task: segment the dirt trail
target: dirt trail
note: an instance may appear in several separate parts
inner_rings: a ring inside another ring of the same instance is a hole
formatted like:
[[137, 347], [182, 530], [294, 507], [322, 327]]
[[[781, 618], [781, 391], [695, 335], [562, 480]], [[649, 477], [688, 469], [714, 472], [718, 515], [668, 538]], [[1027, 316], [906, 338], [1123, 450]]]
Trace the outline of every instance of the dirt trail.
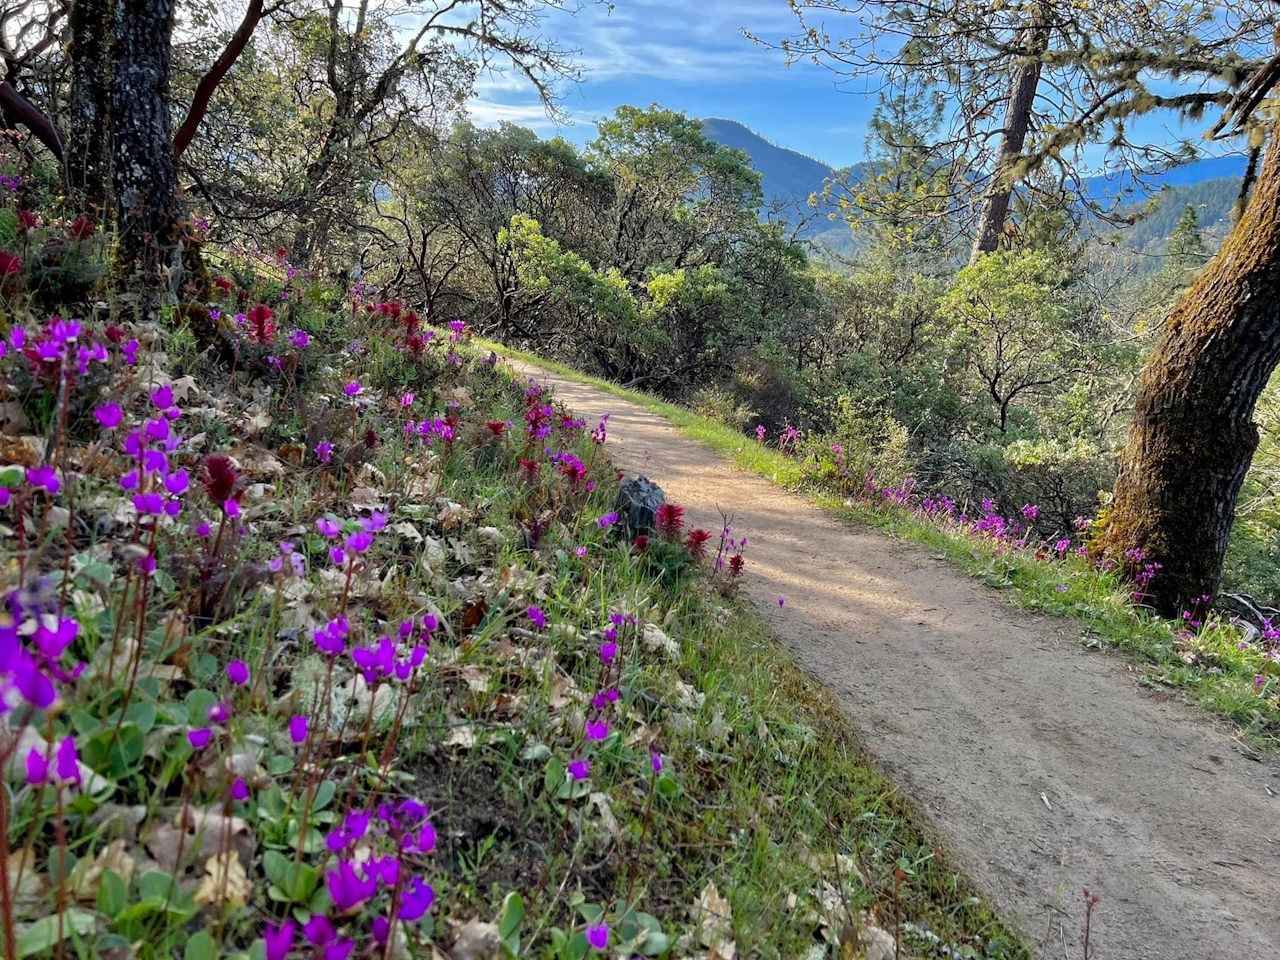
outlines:
[[[1142, 689], [1122, 656], [1085, 650], [1071, 622], [1033, 617], [1006, 605], [989, 590], [915, 547], [847, 526], [757, 476], [735, 470], [710, 449], [685, 437], [659, 416], [594, 388], [536, 370], [568, 406], [592, 422], [608, 411], [611, 453], [622, 469], [650, 477], [702, 527], [719, 529], [719, 506], [735, 513], [734, 534], [748, 536], [746, 590], [803, 668], [832, 689], [888, 772], [931, 813], [943, 836], [1006, 915], [1016, 917], [1046, 957], [1079, 957], [1083, 887], [1101, 896], [1093, 934], [1097, 960], [1277, 960], [1280, 956], [1280, 769], [1242, 757], [1227, 731], [1202, 711]], [[1058, 888], [1064, 927], [1044, 946]]]

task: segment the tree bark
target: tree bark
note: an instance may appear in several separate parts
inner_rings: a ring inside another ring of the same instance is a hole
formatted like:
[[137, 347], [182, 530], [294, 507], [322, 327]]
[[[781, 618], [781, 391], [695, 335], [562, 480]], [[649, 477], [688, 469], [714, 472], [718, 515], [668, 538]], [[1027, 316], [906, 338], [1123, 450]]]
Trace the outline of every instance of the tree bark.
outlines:
[[[1148, 589], [1149, 600], [1161, 613], [1171, 614], [1218, 588], [1238, 495], [1259, 439], [1252, 411], [1280, 358], [1280, 137], [1273, 132], [1251, 202], [1212, 262], [1175, 308], [1144, 371], [1102, 538], [1104, 548], [1134, 573], [1150, 562], [1162, 565]], [[1141, 550], [1139, 559], [1126, 551]]]
[[168, 99], [171, 64], [170, 39], [176, 0], [118, 0], [112, 52], [111, 133], [113, 152], [113, 181], [118, 234], [117, 266], [128, 292], [135, 295], [140, 315], [153, 316], [161, 300], [170, 299], [181, 273], [179, 251], [180, 211]]
[[108, 148], [110, 69], [110, 41], [114, 26], [114, 0], [73, 0], [69, 19], [71, 75], [69, 100], [70, 126], [66, 154], [66, 185], [74, 207], [91, 214], [105, 209], [110, 167]]
[[1010, 205], [1014, 182], [1012, 174], [1025, 145], [1042, 68], [1039, 56], [1042, 43], [1042, 28], [1033, 26], [1028, 32], [1028, 59], [1016, 67], [1011, 78], [1006, 114], [994, 171], [983, 199], [969, 262], [974, 263], [982, 254], [996, 251], [1003, 232]]

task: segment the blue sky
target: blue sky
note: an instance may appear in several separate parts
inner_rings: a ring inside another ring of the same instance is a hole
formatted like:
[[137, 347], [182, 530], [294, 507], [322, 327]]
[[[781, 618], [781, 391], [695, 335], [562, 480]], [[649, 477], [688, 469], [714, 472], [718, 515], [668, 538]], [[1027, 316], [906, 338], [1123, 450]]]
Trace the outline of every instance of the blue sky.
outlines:
[[[471, 111], [474, 120], [485, 125], [507, 120], [532, 128], [546, 137], [557, 133], [580, 145], [594, 136], [593, 121], [626, 102], [643, 106], [655, 102], [700, 118], [721, 117], [739, 121], [779, 145], [806, 153], [835, 167], [847, 166], [863, 158], [867, 123], [876, 104], [876, 92], [871, 81], [840, 81], [827, 70], [806, 62], [787, 68], [781, 53], [757, 45], [743, 36], [742, 29], [775, 41], [794, 33], [797, 22], [786, 0], [615, 0], [616, 6], [584, 0], [578, 15], [554, 14], [545, 22], [545, 32], [563, 46], [576, 48], [586, 76], [580, 85], [560, 85], [561, 108], [571, 122], [558, 126], [550, 121], [525, 80], [499, 73], [481, 77]], [[1171, 142], [1187, 135], [1195, 142], [1204, 124], [1181, 130], [1171, 125], [1169, 116], [1142, 119], [1134, 130], [1151, 141]], [[1095, 162], [1103, 159], [1103, 150], [1093, 147]]]
[[742, 35], [743, 28], [776, 41], [794, 31], [796, 21], [785, 0], [616, 0], [615, 10], [589, 2], [577, 16], [555, 15], [546, 23], [546, 32], [561, 44], [579, 49], [585, 78], [580, 85], [561, 85], [561, 107], [573, 122], [558, 128], [550, 122], [527, 84], [503, 74], [482, 78], [471, 113], [480, 124], [508, 120], [581, 143], [594, 137], [593, 121], [624, 103], [647, 105], [653, 101], [698, 117], [721, 117], [740, 121], [780, 145], [801, 151], [835, 166], [845, 166], [863, 157], [867, 121], [875, 105], [874, 92], [838, 87], [829, 71], [806, 64], [786, 68], [782, 54], [756, 45]]

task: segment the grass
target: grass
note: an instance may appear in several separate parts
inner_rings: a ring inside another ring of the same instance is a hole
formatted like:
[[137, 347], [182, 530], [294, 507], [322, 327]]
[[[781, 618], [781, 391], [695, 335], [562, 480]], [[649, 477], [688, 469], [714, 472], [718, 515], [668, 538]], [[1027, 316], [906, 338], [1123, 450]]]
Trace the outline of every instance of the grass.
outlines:
[[1101, 642], [1123, 651], [1145, 666], [1143, 684], [1176, 689], [1209, 711], [1229, 719], [1252, 748], [1271, 751], [1280, 748], [1280, 674], [1266, 662], [1256, 646], [1242, 650], [1240, 630], [1212, 619], [1197, 630], [1158, 617], [1131, 602], [1132, 587], [1084, 562], [1044, 562], [1028, 550], [1013, 549], [985, 538], [958, 533], [906, 509], [845, 497], [807, 474], [801, 461], [751, 439], [730, 427], [706, 419], [679, 405], [580, 372], [560, 363], [498, 345], [489, 345], [504, 354], [543, 367], [636, 404], [670, 421], [689, 437], [707, 445], [739, 469], [760, 475], [847, 521], [876, 528], [930, 549], [1031, 611], [1076, 620], [1086, 635], [1081, 641], [1089, 646]]

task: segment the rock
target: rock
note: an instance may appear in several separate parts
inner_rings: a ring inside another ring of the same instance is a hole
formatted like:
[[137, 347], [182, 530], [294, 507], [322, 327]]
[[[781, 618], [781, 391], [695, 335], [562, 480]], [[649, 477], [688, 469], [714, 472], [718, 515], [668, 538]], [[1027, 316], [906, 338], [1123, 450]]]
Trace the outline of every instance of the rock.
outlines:
[[861, 932], [859, 938], [867, 960], [893, 960], [897, 953], [894, 937], [886, 930], [868, 923]]
[[502, 942], [498, 929], [493, 924], [472, 920], [463, 927], [450, 952], [454, 960], [496, 960], [500, 954]]
[[657, 509], [665, 502], [664, 494], [661, 488], [643, 476], [623, 478], [615, 503], [615, 510], [620, 518], [620, 533], [630, 541], [637, 536], [651, 532], [655, 527]]

